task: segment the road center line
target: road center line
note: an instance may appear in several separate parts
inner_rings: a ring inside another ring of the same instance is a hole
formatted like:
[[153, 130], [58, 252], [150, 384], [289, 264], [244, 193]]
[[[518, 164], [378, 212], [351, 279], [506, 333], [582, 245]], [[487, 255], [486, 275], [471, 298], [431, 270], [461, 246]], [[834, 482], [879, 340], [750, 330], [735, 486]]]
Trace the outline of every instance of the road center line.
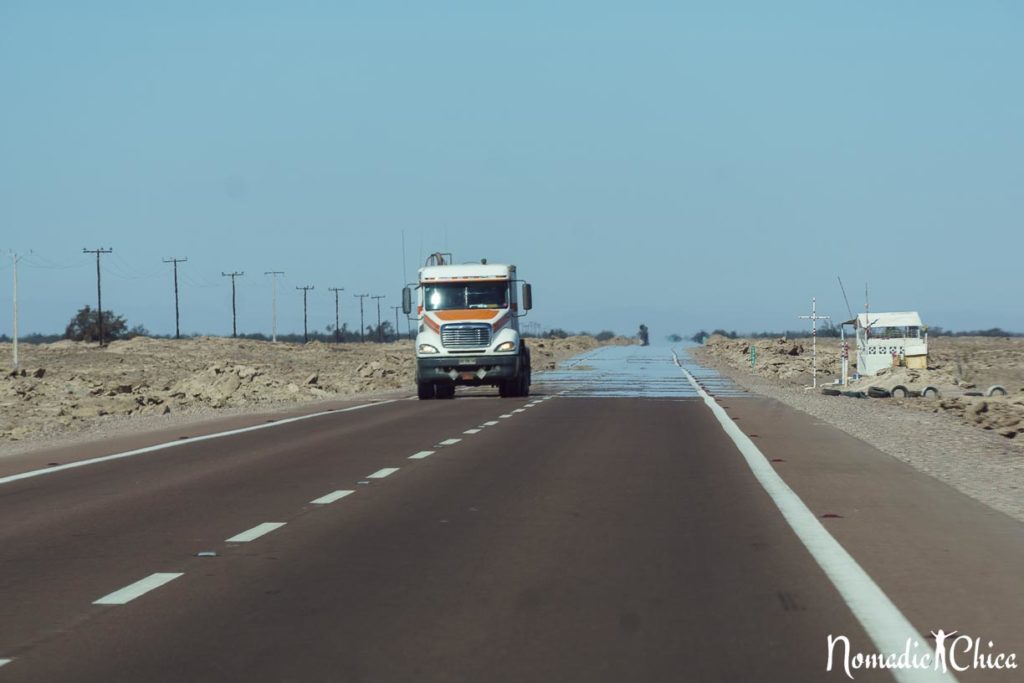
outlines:
[[9, 659], [0, 659], [0, 667], [10, 663], [13, 660], [8, 658]]
[[410, 456], [409, 455], [409, 459], [422, 459], [426, 458], [435, 453], [435, 451], [424, 450], [426, 451], [420, 451]]
[[[910, 638], [922, 643], [928, 643], [890, 599], [859, 564], [825, 528], [807, 506], [774, 469], [766, 457], [711, 396], [707, 394], [689, 371], [680, 365], [677, 356], [675, 362], [741, 453], [758, 482], [771, 498], [789, 525], [836, 588], [879, 652], [900, 654]], [[956, 681], [954, 676], [930, 669], [891, 669], [890, 673], [901, 683], [933, 681]]]
[[482, 424], [489, 427], [498, 425], [500, 423], [497, 421], [495, 421], [491, 420], [493, 421], [488, 421]]
[[326, 505], [334, 502], [354, 493], [354, 490], [337, 490], [335, 491], [309, 502], [312, 504]]
[[505, 419], [509, 418], [513, 416], [512, 414], [503, 414], [499, 416], [501, 419]]
[[325, 411], [278, 420], [272, 423], [262, 423], [257, 425], [167, 442], [137, 449], [26, 472], [0, 477], [0, 485], [71, 469], [114, 460], [126, 458], [199, 442], [221, 438], [279, 426], [329, 415], [360, 410], [365, 408], [393, 403], [398, 400], [394, 399], [384, 401], [359, 405], [337, 410]]
[[383, 468], [372, 474], [367, 477], [369, 479], [381, 479], [391, 475], [400, 469], [396, 467], [392, 467], [390, 468]]
[[271, 532], [284, 526], [287, 523], [267, 522], [258, 525], [246, 531], [240, 533], [230, 538], [226, 539], [226, 543], [239, 543], [250, 542], [259, 538]]
[[448, 446], [456, 444], [462, 440], [459, 438], [450, 438], [443, 441], [438, 444], [440, 446]]
[[153, 590], [162, 586], [183, 575], [183, 573], [156, 573], [98, 599], [92, 604], [107, 605], [123, 605]]
[[468, 429], [463, 432], [463, 434], [470, 435], [476, 434], [483, 430], [478, 428], [474, 428], [472, 429]]
[[522, 408], [517, 408], [512, 411], [512, 413], [522, 413], [526, 411]]

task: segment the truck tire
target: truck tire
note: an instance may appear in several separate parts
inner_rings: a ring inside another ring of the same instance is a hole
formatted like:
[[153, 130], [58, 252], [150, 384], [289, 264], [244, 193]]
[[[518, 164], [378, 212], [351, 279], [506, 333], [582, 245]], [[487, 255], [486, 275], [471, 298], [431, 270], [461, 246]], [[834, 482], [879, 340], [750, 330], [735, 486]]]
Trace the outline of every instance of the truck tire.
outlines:
[[993, 385], [985, 391], [986, 396], [990, 397], [999, 395], [1000, 396], [1007, 396], [1008, 394], [1007, 390], [1003, 386], [999, 385]]
[[867, 393], [870, 398], [887, 398], [891, 397], [890, 391], [878, 386], [869, 386]]
[[939, 398], [940, 394], [939, 390], [937, 387], [929, 385], [924, 388], [921, 392], [922, 397], [930, 398]]
[[417, 395], [420, 400], [429, 400], [435, 398], [435, 384], [428, 382], [417, 382]]
[[906, 398], [911, 396], [910, 392], [905, 386], [901, 385], [896, 385], [891, 391], [892, 397], [897, 398]]

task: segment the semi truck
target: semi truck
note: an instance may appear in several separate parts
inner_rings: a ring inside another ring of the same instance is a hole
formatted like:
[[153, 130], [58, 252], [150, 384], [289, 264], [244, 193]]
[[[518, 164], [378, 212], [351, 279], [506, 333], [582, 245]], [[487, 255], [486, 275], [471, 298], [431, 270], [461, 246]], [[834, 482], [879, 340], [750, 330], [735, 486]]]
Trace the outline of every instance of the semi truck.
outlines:
[[415, 344], [417, 393], [420, 400], [454, 398], [456, 386], [497, 386], [500, 397], [520, 397], [529, 395], [531, 380], [530, 352], [520, 332], [519, 320], [532, 308], [532, 290], [530, 284], [519, 282], [515, 265], [488, 263], [486, 259], [469, 264], [453, 264], [450, 254], [434, 253], [418, 272], [418, 282], [413, 286], [406, 286], [402, 293], [403, 309], [407, 316], [413, 314], [414, 300], [417, 329]]

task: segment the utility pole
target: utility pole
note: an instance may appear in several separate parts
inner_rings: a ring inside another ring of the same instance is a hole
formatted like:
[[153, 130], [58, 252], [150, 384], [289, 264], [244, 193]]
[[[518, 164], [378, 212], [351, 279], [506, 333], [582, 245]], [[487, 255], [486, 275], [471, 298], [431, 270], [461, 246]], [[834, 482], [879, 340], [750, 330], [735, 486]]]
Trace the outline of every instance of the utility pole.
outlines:
[[237, 337], [237, 329], [236, 288], [236, 277], [240, 276], [244, 276], [244, 272], [234, 272], [228, 273], [222, 272], [222, 276], [231, 278], [232, 292], [232, 336], [233, 338]]
[[401, 306], [392, 306], [392, 308], [395, 312], [395, 321], [396, 321], [394, 333], [394, 341], [398, 341], [400, 335], [399, 326], [399, 310], [401, 310]]
[[99, 248], [92, 250], [83, 248], [83, 253], [91, 253], [96, 255], [97, 288], [99, 344], [102, 348], [104, 344], [103, 316], [102, 306], [101, 283], [100, 259], [102, 254], [108, 254], [113, 252], [112, 248]]
[[268, 271], [263, 274], [272, 276], [272, 342], [276, 344], [277, 324], [277, 276], [285, 273], [282, 271]]
[[19, 335], [18, 326], [18, 304], [17, 300], [18, 286], [18, 272], [17, 268], [20, 257], [12, 251], [11, 254], [13, 270], [13, 292], [12, 299], [13, 321], [13, 370], [19, 370], [19, 354], [18, 339]]
[[308, 310], [307, 303], [308, 291], [314, 289], [314, 286], [303, 286], [295, 288], [303, 291], [304, 319], [304, 343], [308, 343]]
[[181, 259], [172, 257], [163, 259], [164, 263], [173, 263], [174, 279], [175, 309], [176, 325], [176, 331], [175, 338], [180, 340], [180, 319], [179, 298], [178, 275], [178, 262], [187, 262], [187, 257]]
[[830, 320], [830, 316], [819, 316], [816, 312], [816, 298], [812, 297], [812, 310], [811, 315], [797, 316], [801, 319], [808, 319], [812, 321], [812, 368], [813, 386], [815, 389], [817, 385], [816, 376], [816, 326], [818, 320]]
[[370, 295], [367, 294], [357, 294], [353, 297], [360, 299], [360, 342], [365, 342], [364, 333], [364, 307], [363, 300]]
[[330, 287], [328, 290], [334, 292], [335, 298], [336, 319], [335, 330], [335, 335], [336, 343], [340, 343], [341, 339], [340, 334], [340, 312], [339, 293], [345, 290], [343, 288]]
[[383, 342], [382, 328], [381, 323], [381, 317], [380, 300], [386, 297], [383, 295], [376, 295], [371, 297], [377, 301], [378, 325], [378, 343]]

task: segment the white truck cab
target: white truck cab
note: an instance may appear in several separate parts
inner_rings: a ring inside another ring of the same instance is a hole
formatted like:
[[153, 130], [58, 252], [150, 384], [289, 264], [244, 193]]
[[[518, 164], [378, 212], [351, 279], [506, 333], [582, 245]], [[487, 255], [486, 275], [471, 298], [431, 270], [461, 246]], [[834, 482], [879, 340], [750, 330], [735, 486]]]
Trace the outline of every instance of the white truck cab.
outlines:
[[519, 320], [532, 306], [532, 292], [529, 284], [522, 283], [522, 297], [518, 297], [515, 265], [489, 264], [486, 259], [470, 264], [451, 264], [448, 254], [434, 254], [419, 271], [417, 285], [403, 289], [403, 308], [408, 316], [412, 313], [414, 288], [418, 329], [415, 346], [418, 395], [420, 399], [453, 398], [456, 385], [475, 386], [497, 386], [502, 397], [528, 396], [531, 380], [530, 353], [519, 331]]

